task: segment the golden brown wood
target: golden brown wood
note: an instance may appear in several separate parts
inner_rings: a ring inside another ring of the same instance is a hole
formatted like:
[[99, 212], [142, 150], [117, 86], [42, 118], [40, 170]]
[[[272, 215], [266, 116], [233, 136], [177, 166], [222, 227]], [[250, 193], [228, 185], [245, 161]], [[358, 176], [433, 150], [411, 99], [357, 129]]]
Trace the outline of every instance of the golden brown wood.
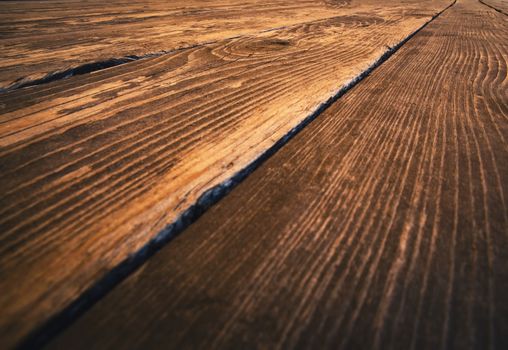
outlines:
[[395, 6], [363, 5], [344, 11], [344, 15], [192, 48], [153, 58], [141, 60], [91, 74], [0, 95], [0, 268], [2, 275], [0, 282], [0, 332], [3, 348], [11, 345], [66, 306], [119, 263], [138, 250], [189, 207], [206, 190], [223, 182], [242, 169], [311, 113], [324, 101], [394, 45], [429, 20], [431, 16], [448, 5], [449, 1], [414, 1]]
[[[356, 11], [365, 4], [373, 4], [373, 0], [363, 1], [350, 6], [348, 0], [328, 0], [324, 1], [306, 0], [287, 1], [283, 0], [143, 0], [88, 0], [50, 0], [46, 1], [1, 1], [0, 7], [0, 88], [12, 87], [81, 65], [129, 56], [140, 56], [163, 51], [168, 51], [261, 31], [345, 14], [352, 9]], [[385, 6], [397, 6], [397, 1], [385, 1]]]
[[480, 2], [494, 9], [503, 14], [508, 15], [508, 1], [506, 0], [481, 0]]
[[508, 98], [507, 90], [508, 28], [505, 16], [473, 1], [461, 0], [403, 46], [401, 50], [319, 117], [221, 201], [74, 324], [48, 348], [160, 348], [240, 349], [245, 348], [276, 349], [300, 348], [317, 349], [504, 349], [508, 348]]

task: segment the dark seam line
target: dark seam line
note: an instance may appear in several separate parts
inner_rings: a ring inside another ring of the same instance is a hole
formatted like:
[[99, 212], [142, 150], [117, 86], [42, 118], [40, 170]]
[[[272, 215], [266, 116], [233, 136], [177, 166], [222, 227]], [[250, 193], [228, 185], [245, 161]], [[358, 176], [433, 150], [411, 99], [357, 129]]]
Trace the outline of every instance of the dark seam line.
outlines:
[[265, 151], [256, 159], [229, 179], [204, 192], [193, 205], [183, 212], [179, 218], [165, 228], [139, 250], [131, 255], [107, 273], [66, 307], [32, 332], [19, 343], [16, 349], [28, 349], [41, 348], [63, 331], [130, 275], [140, 267], [151, 257], [194, 222], [209, 208], [225, 196], [262, 164], [336, 101], [360, 82], [371, 74], [374, 70], [385, 62], [407, 42], [444, 12], [456, 4], [457, 0], [433, 16], [430, 20], [393, 47], [389, 47], [387, 51], [368, 68], [344, 86], [333, 96], [323, 103], [311, 114]]
[[[36, 86], [70, 78], [70, 77], [82, 75], [122, 65], [131, 62], [137, 61], [142, 59], [158, 57], [165, 55], [172, 54], [181, 51], [198, 47], [203, 47], [207, 45], [215, 43], [216, 42], [205, 42], [194, 45], [187, 46], [167, 51], [162, 51], [140, 55], [130, 55], [119, 58], [113, 58], [106, 60], [88, 63], [62, 71], [50, 73], [40, 79], [30, 80], [25, 80], [21, 78], [16, 82], [6, 87], [0, 89], [0, 94], [9, 92], [28, 87]], [[236, 37], [232, 37], [225, 40], [237, 38]]]
[[502, 10], [495, 7], [489, 4], [484, 2], [483, 0], [479, 0], [480, 3], [500, 13], [506, 16], [508, 16], [508, 14]]

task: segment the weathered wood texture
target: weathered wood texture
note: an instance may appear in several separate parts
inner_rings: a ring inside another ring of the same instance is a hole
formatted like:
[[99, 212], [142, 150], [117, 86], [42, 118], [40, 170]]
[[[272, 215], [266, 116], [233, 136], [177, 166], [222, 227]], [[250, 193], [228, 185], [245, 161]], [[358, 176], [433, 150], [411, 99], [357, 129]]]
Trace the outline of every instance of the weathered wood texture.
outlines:
[[88, 63], [135, 55], [142, 55], [180, 48], [277, 27], [329, 17], [339, 13], [341, 7], [347, 5], [347, 1], [324, 1], [302, 0], [295, 1], [273, 0], [216, 0], [212, 1], [192, 0], [137, 0], [133, 1], [121, 0], [104, 1], [100, 0], [83, 1], [79, 0], [52, 0], [48, 1], [8, 1], [0, 3], [0, 87], [6, 87], [43, 77], [47, 74], [65, 70]]
[[205, 190], [223, 182], [248, 164], [316, 109], [319, 105], [396, 43], [418, 28], [449, 3], [445, 1], [433, 1], [423, 4], [419, 1], [383, 9], [373, 6], [365, 13], [366, 6], [359, 6], [359, 12], [189, 49], [35, 87], [0, 94], [0, 268], [2, 275], [0, 282], [0, 333], [4, 344], [11, 345], [64, 307], [130, 254], [137, 251], [192, 204]]
[[320, 116], [221, 201], [55, 340], [49, 348], [157, 348], [162, 344], [168, 348], [241, 349], [245, 348], [374, 349], [508, 349], [508, 99], [507, 90], [508, 27], [506, 17], [474, 1], [461, 0], [408, 42], [400, 51]]
[[[0, 88], [11, 87], [85, 64], [134, 55], [138, 56], [177, 49], [275, 28], [346, 14], [350, 11], [369, 10], [376, 1], [372, 0], [353, 1], [345, 0], [299, 0], [295, 1], [277, 0], [174, 0], [170, 1], [162, 0], [113, 0], [105, 2], [101, 0], [82, 1], [78, 0], [52, 0], [48, 1], [1, 1], [0, 9]], [[382, 7], [399, 7], [399, 1], [384, 0]]]
[[508, 0], [481, 0], [481, 2], [489, 6], [506, 15], [508, 15]]

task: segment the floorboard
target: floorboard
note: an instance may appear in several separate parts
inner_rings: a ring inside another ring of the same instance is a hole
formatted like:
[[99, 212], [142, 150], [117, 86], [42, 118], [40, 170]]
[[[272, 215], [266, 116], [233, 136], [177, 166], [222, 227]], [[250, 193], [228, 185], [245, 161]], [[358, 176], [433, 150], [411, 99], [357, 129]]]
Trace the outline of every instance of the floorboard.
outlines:
[[508, 151], [508, 101], [507, 88], [508, 28], [505, 16], [473, 0], [461, 0], [404, 45], [396, 54], [320, 116], [222, 200], [50, 344], [49, 348], [157, 348], [161, 344], [174, 349], [190, 348], [229, 349], [249, 348], [370, 349], [506, 349], [508, 345]]
[[[189, 0], [166, 1], [162, 0], [113, 0], [105, 2], [101, 0], [50, 0], [46, 1], [3, 1], [0, 10], [0, 88], [15, 88], [61, 72], [72, 73], [71, 69], [100, 62], [104, 65], [112, 59], [130, 58], [179, 49], [296, 24], [347, 14], [351, 11], [369, 10], [376, 1], [370, 0], [355, 1], [345, 0], [299, 0], [295, 1], [275, 0], [215, 0], [211, 1]], [[383, 7], [401, 7], [398, 1], [384, 0]], [[412, 8], [418, 8], [415, 1], [410, 1]]]
[[508, 1], [506, 0], [481, 0], [481, 3], [491, 7], [501, 13], [508, 15]]
[[1, 44], [0, 64], [1, 74], [0, 87], [12, 87], [61, 71], [89, 63], [117, 58], [168, 51], [231, 37], [332, 16], [348, 5], [348, 1], [316, 1], [302, 0], [289, 2], [280, 0], [250, 0], [244, 1], [232, 0], [204, 1], [188, 0], [184, 1], [140, 0], [133, 1], [119, 0], [103, 1], [51, 0], [47, 1], [5, 1], [0, 8], [0, 26]]
[[351, 8], [342, 15], [186, 49], [59, 81], [0, 94], [0, 268], [2, 275], [0, 282], [0, 331], [3, 348], [13, 344], [57, 314], [120, 263], [138, 251], [189, 208], [207, 190], [228, 180], [317, 110], [319, 106], [396, 44], [430, 20], [431, 16], [448, 6], [450, 1], [430, 1], [423, 6], [420, 1], [410, 1], [397, 6], [361, 5], [355, 10]]

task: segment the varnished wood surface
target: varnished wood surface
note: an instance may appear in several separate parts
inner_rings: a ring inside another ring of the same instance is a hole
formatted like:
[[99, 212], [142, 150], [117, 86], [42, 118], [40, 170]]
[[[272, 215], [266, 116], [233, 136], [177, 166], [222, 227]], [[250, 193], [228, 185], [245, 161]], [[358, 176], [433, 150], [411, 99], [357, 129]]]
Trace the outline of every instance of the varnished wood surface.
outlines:
[[461, 0], [408, 42], [388, 61], [320, 116], [214, 207], [93, 308], [48, 347], [58, 349], [168, 348], [253, 349], [299, 348], [320, 349], [508, 349], [508, 82], [507, 78], [508, 28], [505, 16], [473, 1]]
[[223, 182], [242, 169], [299, 123], [351, 79], [365, 69], [391, 47], [418, 28], [450, 3], [446, 1], [415, 2], [395, 6], [363, 5], [342, 15], [254, 35], [226, 40], [43, 85], [0, 94], [0, 278], [0, 331], [3, 348], [11, 345], [64, 308], [119, 263], [137, 251], [195, 202], [204, 191]]

